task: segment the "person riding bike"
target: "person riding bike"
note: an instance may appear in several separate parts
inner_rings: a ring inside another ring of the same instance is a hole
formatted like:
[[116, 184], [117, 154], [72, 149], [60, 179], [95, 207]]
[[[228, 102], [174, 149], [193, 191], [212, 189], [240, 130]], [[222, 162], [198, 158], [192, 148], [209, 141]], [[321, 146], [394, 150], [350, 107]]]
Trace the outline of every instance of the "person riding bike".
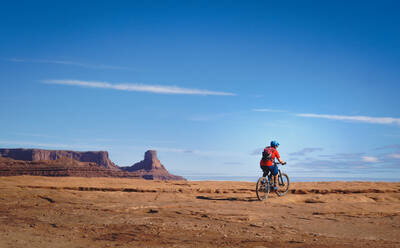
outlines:
[[263, 153], [263, 157], [260, 162], [260, 166], [263, 171], [263, 177], [267, 176], [269, 172], [271, 172], [273, 181], [273, 188], [275, 191], [278, 190], [278, 167], [276, 163], [274, 163], [275, 158], [283, 165], [287, 163], [280, 159], [280, 157], [279, 153], [277, 149], [279, 145], [280, 144], [276, 141], [271, 141], [269, 146], [264, 149]]

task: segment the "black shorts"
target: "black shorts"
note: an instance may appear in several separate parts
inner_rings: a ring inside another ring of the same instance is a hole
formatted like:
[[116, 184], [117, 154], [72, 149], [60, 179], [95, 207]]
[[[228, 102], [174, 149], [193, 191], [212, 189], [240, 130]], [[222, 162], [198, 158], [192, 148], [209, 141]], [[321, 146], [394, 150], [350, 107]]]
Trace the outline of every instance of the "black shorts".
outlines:
[[270, 171], [273, 176], [274, 176], [278, 174], [278, 166], [275, 164], [271, 165], [273, 166], [260, 166], [264, 173], [263, 176], [266, 177], [264, 176], [268, 175], [268, 174]]

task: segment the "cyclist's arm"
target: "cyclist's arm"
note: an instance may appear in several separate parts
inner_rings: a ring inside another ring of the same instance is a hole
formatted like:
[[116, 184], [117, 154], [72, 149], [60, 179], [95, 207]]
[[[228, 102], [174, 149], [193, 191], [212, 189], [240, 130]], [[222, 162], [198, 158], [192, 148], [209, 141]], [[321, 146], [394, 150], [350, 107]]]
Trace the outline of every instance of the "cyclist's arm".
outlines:
[[279, 158], [276, 159], [280, 162], [278, 163], [280, 163], [284, 165], [285, 164], [287, 163]]
[[276, 158], [279, 162], [280, 164], [284, 165], [286, 162], [282, 160], [281, 159], [278, 151], [276, 149]]

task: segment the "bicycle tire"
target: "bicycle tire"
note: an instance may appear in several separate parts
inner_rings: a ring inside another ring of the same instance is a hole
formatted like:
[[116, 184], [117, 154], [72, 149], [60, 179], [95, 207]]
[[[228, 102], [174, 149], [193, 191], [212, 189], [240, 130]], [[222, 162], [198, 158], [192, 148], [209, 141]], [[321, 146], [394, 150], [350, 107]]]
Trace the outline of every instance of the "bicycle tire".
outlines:
[[258, 200], [263, 201], [267, 199], [270, 191], [269, 182], [268, 178], [264, 177], [260, 177], [257, 182], [256, 187], [256, 193]]
[[289, 190], [290, 181], [288, 175], [286, 173], [282, 173], [281, 176], [283, 177], [278, 177], [279, 188], [278, 189], [276, 192], [276, 193], [278, 196], [282, 196], [286, 195]]

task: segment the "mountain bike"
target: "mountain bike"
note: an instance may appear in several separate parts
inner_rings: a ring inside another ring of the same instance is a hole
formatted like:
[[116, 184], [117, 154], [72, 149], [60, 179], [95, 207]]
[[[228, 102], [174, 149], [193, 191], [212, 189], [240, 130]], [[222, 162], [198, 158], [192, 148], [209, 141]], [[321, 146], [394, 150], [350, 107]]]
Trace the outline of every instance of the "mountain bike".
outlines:
[[[270, 192], [273, 191], [272, 174], [271, 175], [270, 171], [266, 177], [260, 177], [257, 182], [256, 186], [256, 190], [257, 198], [261, 201], [263, 201], [267, 199]], [[275, 193], [279, 196], [284, 196], [289, 190], [289, 185], [290, 183], [288, 175], [286, 173], [282, 173], [280, 169], [278, 169], [278, 190], [275, 190]]]

